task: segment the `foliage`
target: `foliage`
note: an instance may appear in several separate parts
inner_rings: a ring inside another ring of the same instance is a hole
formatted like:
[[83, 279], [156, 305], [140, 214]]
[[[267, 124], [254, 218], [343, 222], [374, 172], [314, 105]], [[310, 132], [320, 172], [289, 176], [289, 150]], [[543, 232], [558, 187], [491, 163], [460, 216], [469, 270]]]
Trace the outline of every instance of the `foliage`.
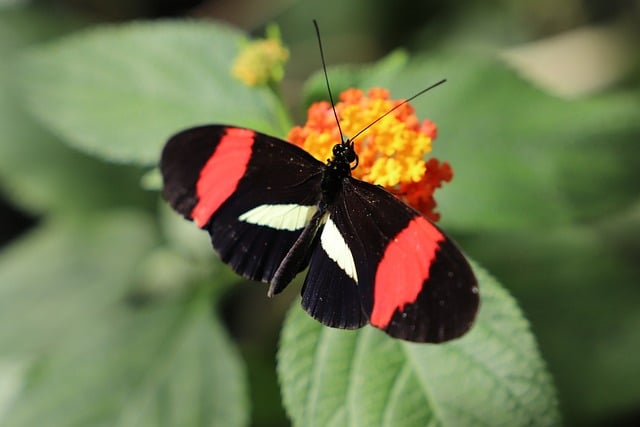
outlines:
[[[252, 328], [259, 328], [265, 309], [246, 304], [230, 305], [239, 279], [216, 261], [205, 236], [167, 210], [156, 191], [142, 190], [140, 180], [154, 168], [165, 140], [173, 133], [191, 125], [216, 122], [247, 126], [283, 137], [294, 123], [282, 98], [270, 88], [248, 88], [231, 76], [231, 62], [247, 35], [218, 22], [161, 21], [103, 25], [77, 30], [84, 23], [32, 7], [6, 7], [0, 10], [0, 53], [11, 60], [0, 62], [0, 189], [13, 203], [40, 218], [38, 225], [0, 252], [0, 423], [10, 426], [133, 425], [239, 425], [271, 423], [278, 414], [265, 414], [255, 390], [265, 389], [255, 378], [266, 377], [255, 353], [264, 360], [276, 357], [264, 340], [253, 344], [229, 335], [238, 335], [224, 307], [238, 309]], [[470, 254], [506, 283], [524, 309], [541, 344], [542, 356], [523, 313], [504, 287], [477, 264], [482, 302], [478, 325], [464, 338], [444, 345], [415, 345], [396, 341], [369, 327], [355, 332], [326, 329], [303, 314], [296, 302], [288, 312], [280, 341], [277, 372], [285, 409], [294, 425], [556, 425], [560, 423], [556, 393], [543, 354], [558, 385], [561, 405], [569, 423], [596, 422], [640, 406], [640, 383], [635, 355], [640, 346], [636, 257], [640, 223], [637, 192], [640, 124], [637, 86], [571, 100], [557, 98], [526, 81], [491, 54], [459, 40], [414, 55], [398, 50], [372, 65], [329, 68], [334, 94], [348, 87], [387, 86], [395, 98], [409, 95], [444, 76], [450, 82], [414, 102], [419, 117], [429, 117], [440, 126], [436, 155], [453, 163], [456, 178], [437, 196], [444, 226]], [[316, 74], [305, 83], [304, 103], [326, 97], [324, 81]]]

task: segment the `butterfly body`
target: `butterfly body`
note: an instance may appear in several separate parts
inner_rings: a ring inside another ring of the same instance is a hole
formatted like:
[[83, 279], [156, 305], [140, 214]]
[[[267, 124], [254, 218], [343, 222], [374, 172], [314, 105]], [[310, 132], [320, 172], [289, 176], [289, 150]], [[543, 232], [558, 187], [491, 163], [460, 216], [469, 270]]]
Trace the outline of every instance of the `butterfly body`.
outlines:
[[469, 264], [452, 241], [437, 227], [381, 187], [352, 178], [350, 171], [358, 165], [358, 157], [350, 140], [334, 145], [332, 158], [323, 164], [303, 150], [289, 143], [248, 129], [219, 125], [210, 125], [185, 130], [172, 137], [164, 148], [160, 166], [164, 181], [164, 196], [176, 210], [209, 232], [214, 247], [223, 261], [244, 277], [270, 284], [268, 294], [275, 295], [282, 291], [298, 273], [309, 267], [302, 291], [302, 305], [311, 316], [328, 326], [351, 329], [370, 323], [397, 338], [421, 342], [441, 342], [461, 336], [473, 323], [479, 303], [477, 283]]

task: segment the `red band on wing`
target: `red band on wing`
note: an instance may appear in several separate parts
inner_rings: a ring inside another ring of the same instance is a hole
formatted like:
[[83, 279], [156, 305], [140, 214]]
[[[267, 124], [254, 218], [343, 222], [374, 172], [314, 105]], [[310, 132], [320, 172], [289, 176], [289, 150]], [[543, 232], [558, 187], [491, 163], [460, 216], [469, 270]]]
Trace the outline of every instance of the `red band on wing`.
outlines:
[[256, 133], [248, 129], [228, 128], [213, 154], [208, 160], [201, 171], [196, 186], [196, 194], [198, 198], [198, 202], [191, 213], [191, 217], [199, 227], [204, 227], [215, 212], [235, 191], [240, 180], [246, 172], [247, 165], [251, 157], [253, 144]]
[[430, 268], [435, 258], [439, 243], [445, 239], [439, 230], [422, 217], [416, 217], [389, 243], [377, 268], [374, 287], [374, 303], [370, 321], [372, 325], [381, 328], [387, 327], [396, 309], [403, 310], [405, 305], [416, 301], [425, 281], [429, 278]]

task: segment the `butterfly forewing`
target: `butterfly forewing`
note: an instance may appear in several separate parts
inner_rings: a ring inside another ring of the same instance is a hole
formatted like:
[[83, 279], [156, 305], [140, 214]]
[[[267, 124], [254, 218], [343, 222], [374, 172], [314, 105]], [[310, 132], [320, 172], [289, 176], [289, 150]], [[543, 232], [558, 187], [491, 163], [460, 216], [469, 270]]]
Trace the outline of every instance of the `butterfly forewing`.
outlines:
[[[188, 129], [172, 137], [165, 147], [160, 165], [164, 180], [164, 196], [177, 211], [209, 231], [213, 245], [223, 260], [239, 273], [250, 279], [269, 282], [280, 264], [317, 209], [320, 196], [319, 186], [324, 165], [296, 146], [251, 130], [233, 127], [212, 125]], [[302, 262], [301, 269], [307, 265]]]

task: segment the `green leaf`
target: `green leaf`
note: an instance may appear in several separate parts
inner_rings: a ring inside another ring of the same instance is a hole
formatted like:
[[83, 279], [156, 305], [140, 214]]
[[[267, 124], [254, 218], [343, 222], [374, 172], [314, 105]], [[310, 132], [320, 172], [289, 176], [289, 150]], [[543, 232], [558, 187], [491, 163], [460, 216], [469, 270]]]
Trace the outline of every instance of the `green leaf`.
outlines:
[[522, 306], [535, 329], [539, 344], [555, 380], [567, 425], [606, 425], [611, 423], [612, 414], [631, 413], [640, 403], [640, 372], [637, 368], [640, 349], [640, 313], [637, 308], [640, 297], [640, 266], [637, 261], [637, 255], [640, 251], [640, 203], [634, 209], [622, 216], [604, 218], [602, 223], [533, 231], [485, 233], [482, 238], [466, 240], [465, 249], [480, 256], [482, 263], [511, 285], [510, 290]]
[[233, 78], [230, 71], [243, 35], [229, 27], [215, 22], [168, 22], [136, 23], [98, 28], [77, 33], [28, 52], [18, 69], [22, 92], [28, 109], [51, 130], [78, 149], [108, 160], [149, 165], [157, 163], [163, 145], [172, 134], [186, 127], [206, 123], [227, 123], [247, 126], [270, 134], [283, 135], [288, 129], [288, 120], [277, 97], [266, 88], [249, 88]]
[[[196, 426], [206, 425], [239, 426], [248, 424], [248, 408], [244, 369], [237, 354], [212, 310], [212, 287], [200, 287], [200, 291], [183, 292], [172, 299], [142, 301], [131, 298], [139, 279], [139, 269], [154, 251], [155, 231], [148, 216], [123, 211], [79, 222], [52, 221], [4, 251], [0, 261], [0, 382], [6, 388], [0, 395], [0, 423], [4, 426], [167, 425]], [[164, 273], [174, 278], [173, 263], [164, 263]], [[177, 264], [177, 272], [184, 271], [184, 264]]]
[[194, 426], [241, 426], [247, 424], [248, 416], [243, 367], [218, 321], [211, 317], [209, 298], [197, 297], [191, 301], [179, 301], [167, 304], [158, 304], [136, 310], [123, 308], [93, 321], [84, 333], [67, 340], [30, 371], [18, 400], [2, 423], [7, 426], [67, 426], [90, 425], [147, 426], [167, 425]]
[[477, 323], [467, 335], [460, 339], [441, 345], [415, 344], [393, 339], [380, 331], [368, 326], [356, 331], [343, 331], [324, 327], [312, 319], [297, 306], [290, 311], [283, 331], [278, 359], [278, 371], [283, 391], [285, 406], [295, 425], [314, 426], [388, 426], [443, 425], [447, 426], [510, 425], [558, 425], [559, 421], [555, 391], [527, 324], [512, 298], [483, 270], [474, 268], [478, 276], [481, 294], [481, 307]]
[[132, 168], [109, 166], [69, 148], [43, 129], [19, 107], [20, 100], [15, 93], [15, 80], [10, 68], [19, 52], [27, 46], [42, 38], [58, 33], [71, 26], [64, 18], [52, 12], [33, 7], [16, 11], [0, 11], [0, 53], [6, 60], [0, 66], [0, 155], [0, 180], [3, 193], [23, 208], [38, 214], [53, 211], [76, 215], [89, 209], [98, 210], [116, 205], [139, 204], [151, 196], [140, 191], [137, 181], [141, 172]]
[[67, 333], [82, 326], [81, 319], [100, 313], [108, 307], [120, 301], [132, 287], [132, 277], [143, 259], [155, 243], [156, 238], [148, 216], [132, 212], [124, 211], [100, 216], [89, 220], [63, 221], [59, 219], [44, 224], [2, 251], [0, 259], [0, 340], [3, 344], [0, 348], [0, 356], [28, 354], [39, 351], [55, 343]]
[[78, 152], [63, 144], [16, 108], [12, 96], [4, 96], [0, 81], [0, 121], [7, 124], [0, 133], [7, 143], [0, 143], [0, 186], [5, 194], [18, 205], [31, 212], [41, 214], [53, 212], [76, 216], [86, 214], [87, 211], [97, 211], [116, 206], [149, 206], [153, 200], [153, 194], [141, 190], [139, 182], [142, 172], [136, 168], [120, 165], [110, 165]]

